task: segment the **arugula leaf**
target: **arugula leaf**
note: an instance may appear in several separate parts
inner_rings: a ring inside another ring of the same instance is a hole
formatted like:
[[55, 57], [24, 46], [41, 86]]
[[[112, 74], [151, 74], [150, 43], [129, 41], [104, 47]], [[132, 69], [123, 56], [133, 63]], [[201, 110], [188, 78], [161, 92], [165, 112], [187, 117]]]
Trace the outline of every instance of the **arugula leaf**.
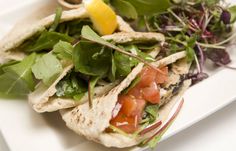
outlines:
[[[80, 72], [87, 75], [95, 76], [99, 76], [101, 77], [108, 73], [110, 67], [111, 53], [110, 49], [107, 48], [103, 48], [105, 47], [98, 44], [85, 41], [80, 41], [75, 47], [73, 53], [73, 61], [75, 66], [75, 70], [76, 72]], [[98, 54], [99, 56], [99, 57], [97, 56]]]
[[113, 48], [113, 45], [105, 40], [103, 39], [88, 26], [86, 25], [87, 26], [83, 26], [81, 33], [82, 37], [88, 40], [93, 41], [100, 44], [108, 46], [112, 46]]
[[56, 94], [59, 97], [72, 97], [77, 101], [79, 101], [83, 96], [86, 91], [87, 93], [87, 83], [75, 75], [78, 73], [72, 72], [69, 74], [59, 82], [56, 86], [57, 91]]
[[63, 70], [62, 66], [60, 62], [53, 54], [49, 53], [44, 55], [38, 59], [37, 59], [36, 63], [32, 66], [32, 71], [36, 79], [43, 80], [43, 83], [46, 85], [50, 85], [57, 77], [62, 71]]
[[60, 40], [72, 43], [74, 40], [74, 38], [67, 36], [67, 35], [55, 32], [43, 31], [39, 38], [33, 42], [33, 40], [30, 44], [29, 42], [28, 45], [24, 46], [23, 50], [27, 51], [28, 52], [36, 52], [44, 50], [52, 49], [54, 45], [60, 41]]
[[58, 58], [63, 59], [72, 60], [72, 57], [73, 47], [70, 43], [62, 41], [59, 41], [53, 48], [52, 52], [56, 54]]
[[167, 10], [170, 6], [170, 1], [168, 0], [147, 0], [149, 1], [145, 0], [125, 0], [134, 6], [139, 15], [152, 15], [154, 14], [163, 12]]
[[136, 10], [134, 6], [128, 2], [124, 0], [113, 0], [112, 2], [111, 0], [111, 5], [116, 9], [121, 16], [124, 16], [130, 19], [137, 19], [138, 17], [137, 11]]
[[34, 53], [29, 56], [25, 58], [20, 62], [15, 64], [3, 67], [2, 70], [4, 73], [1, 75], [0, 76], [1, 85], [0, 86], [0, 93], [4, 95], [9, 95], [22, 96], [26, 95], [31, 91], [33, 91], [35, 84], [32, 74], [31, 67], [34, 63], [36, 58], [36, 54]]
[[94, 90], [95, 86], [100, 78], [101, 77], [97, 76], [95, 77], [91, 77], [89, 81], [88, 96], [89, 94], [89, 106], [92, 107], [93, 107], [93, 102]]
[[62, 13], [62, 8], [60, 7], [59, 6], [56, 10], [55, 18], [54, 21], [49, 30], [50, 32], [55, 31], [60, 22], [61, 17]]

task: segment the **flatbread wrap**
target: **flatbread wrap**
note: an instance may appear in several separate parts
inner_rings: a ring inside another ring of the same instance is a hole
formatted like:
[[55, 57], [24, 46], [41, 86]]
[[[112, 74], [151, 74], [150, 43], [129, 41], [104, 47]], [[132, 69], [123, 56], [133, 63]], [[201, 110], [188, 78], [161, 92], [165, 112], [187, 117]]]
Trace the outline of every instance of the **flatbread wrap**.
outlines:
[[[183, 94], [190, 85], [192, 80], [187, 80], [185, 76], [189, 71], [190, 64], [185, 60], [186, 52], [178, 52], [153, 63], [154, 66], [165, 73], [159, 73], [141, 63], [133, 69], [133, 70], [119, 85], [114, 88], [107, 94], [93, 100], [94, 107], [90, 109], [88, 103], [78, 106], [72, 109], [62, 110], [60, 111], [63, 119], [68, 127], [77, 133], [84, 136], [88, 139], [102, 144], [108, 147], [115, 147], [119, 148], [130, 147], [141, 143], [155, 133], [159, 129], [155, 125], [161, 122], [165, 123], [170, 112], [175, 103], [181, 98]], [[156, 80], [154, 76], [152, 76], [156, 74]]]

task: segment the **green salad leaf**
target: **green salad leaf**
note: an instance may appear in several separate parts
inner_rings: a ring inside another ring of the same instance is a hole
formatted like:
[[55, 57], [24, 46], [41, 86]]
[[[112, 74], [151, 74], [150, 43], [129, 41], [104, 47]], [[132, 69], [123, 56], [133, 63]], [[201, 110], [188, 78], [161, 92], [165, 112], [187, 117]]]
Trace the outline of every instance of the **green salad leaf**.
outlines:
[[88, 87], [86, 82], [77, 76], [77, 73], [73, 72], [72, 72], [69, 74], [59, 82], [56, 86], [57, 91], [56, 94], [59, 97], [71, 97], [78, 101], [84, 96], [85, 92], [87, 92], [88, 88], [86, 87]]
[[119, 52], [115, 51], [114, 54], [114, 59], [116, 67], [116, 75], [118, 75], [120, 77], [124, 77], [126, 76], [131, 72], [132, 68], [133, 67], [138, 64], [137, 63], [137, 62], [134, 61], [134, 59], [132, 59], [128, 56], [124, 55]]
[[19, 63], [19, 61], [11, 60], [13, 61], [10, 61], [4, 64], [0, 65], [0, 75], [4, 73], [4, 72], [3, 68], [8, 66], [13, 65], [17, 63]]
[[93, 76], [95, 77], [91, 77], [89, 81], [88, 96], [89, 94], [89, 106], [92, 107], [93, 106], [93, 102], [94, 90], [95, 86], [100, 78], [99, 76]]
[[105, 47], [95, 43], [92, 43], [88, 41], [80, 41], [75, 47], [73, 53], [73, 61], [75, 66], [75, 70], [76, 72], [80, 72], [86, 75], [93, 76], [98, 76], [102, 77], [106, 74], [108, 73], [110, 66], [111, 54], [111, 50]]
[[155, 122], [158, 116], [159, 105], [155, 105], [149, 104], [145, 107], [145, 111], [147, 115], [146, 118], [147, 118], [149, 123], [151, 124], [151, 123]]
[[116, 77], [116, 73], [117, 69], [116, 64], [114, 57], [113, 53], [112, 55], [111, 53], [111, 58], [112, 56], [111, 61], [111, 66], [108, 77], [110, 81], [115, 81]]
[[54, 21], [49, 30], [51, 33], [51, 31], [55, 31], [58, 26], [59, 25], [62, 13], [62, 8], [60, 7], [59, 6], [56, 10], [55, 18]]
[[120, 15], [133, 19], [137, 19], [137, 16], [146, 15], [151, 15], [164, 12], [165, 11], [170, 7], [170, 0], [111, 0], [110, 3], [120, 14]]
[[26, 44], [22, 49], [25, 51], [30, 52], [36, 52], [44, 50], [52, 49], [54, 45], [58, 43], [60, 40], [72, 43], [74, 40], [75, 39], [71, 37], [64, 34], [59, 33], [57, 32], [43, 31], [37, 40], [31, 41]]
[[112, 0], [111, 3], [111, 5], [118, 11], [118, 15], [119, 14], [122, 16], [124, 16], [131, 19], [136, 19], [138, 18], [138, 14], [134, 6], [130, 3], [125, 0]]
[[35, 64], [32, 67], [32, 71], [36, 79], [43, 80], [43, 83], [46, 85], [50, 85], [57, 77], [62, 71], [63, 70], [62, 66], [60, 62], [52, 53], [49, 53], [42, 56], [38, 59], [37, 59]]
[[36, 58], [36, 54], [34, 53], [29, 56], [25, 58], [20, 62], [19, 63], [15, 62], [11, 62], [8, 64], [3, 66], [2, 68], [2, 72], [3, 72], [0, 76], [1, 85], [0, 86], [0, 93], [4, 95], [23, 96], [28, 94], [29, 92], [34, 90], [35, 84], [32, 74], [31, 67], [34, 63]]
[[81, 34], [82, 27], [85, 25], [92, 25], [91, 20], [87, 19], [78, 19], [76, 20], [70, 21], [62, 23], [59, 24], [56, 30], [57, 32], [65, 34], [77, 39], [79, 39]]
[[52, 52], [56, 54], [58, 58], [63, 59], [72, 60], [73, 47], [70, 43], [62, 41], [59, 41], [53, 48]]
[[[138, 47], [139, 46], [133, 45], [129, 45], [125, 47], [125, 51], [126, 50], [134, 54], [140, 56], [138, 57], [142, 58], [147, 61], [152, 62], [156, 61], [155, 59], [148, 54], [144, 52], [141, 51]], [[135, 65], [139, 62], [135, 59], [133, 58], [130, 58]], [[148, 50], [153, 50], [155, 47], [152, 46], [148, 48], [147, 45], [145, 49]]]
[[88, 40], [98, 43], [102, 45], [113, 47], [114, 47], [114, 45], [110, 43], [103, 39], [88, 26], [86, 25], [87, 26], [83, 26], [81, 33], [82, 37]]

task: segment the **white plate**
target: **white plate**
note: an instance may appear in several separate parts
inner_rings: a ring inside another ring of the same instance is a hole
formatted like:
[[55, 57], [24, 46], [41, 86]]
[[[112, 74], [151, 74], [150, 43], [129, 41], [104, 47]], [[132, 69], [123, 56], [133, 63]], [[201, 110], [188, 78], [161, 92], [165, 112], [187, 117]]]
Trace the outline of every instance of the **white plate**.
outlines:
[[[28, 151], [32, 150], [36, 151], [47, 150], [68, 150], [105, 151], [110, 151], [113, 149], [108, 149], [100, 145], [90, 142], [79, 136], [78, 136], [66, 128], [64, 123], [58, 113], [37, 114], [30, 108], [26, 100], [8, 100], [0, 99], [0, 130], [11, 151], [23, 150]], [[211, 77], [200, 83], [190, 88], [185, 95], [185, 103], [183, 109], [174, 123], [164, 136], [162, 140], [163, 140], [175, 134], [197, 122], [236, 100], [236, 71], [220, 68], [213, 71], [210, 65], [206, 70], [210, 71]], [[30, 0], [20, 5], [15, 5], [12, 9], [5, 12], [0, 12], [0, 36], [9, 31], [16, 21], [20, 18], [31, 12], [33, 7], [35, 9], [53, 1], [51, 0]], [[236, 54], [231, 47], [233, 61], [232, 65], [236, 66]]]

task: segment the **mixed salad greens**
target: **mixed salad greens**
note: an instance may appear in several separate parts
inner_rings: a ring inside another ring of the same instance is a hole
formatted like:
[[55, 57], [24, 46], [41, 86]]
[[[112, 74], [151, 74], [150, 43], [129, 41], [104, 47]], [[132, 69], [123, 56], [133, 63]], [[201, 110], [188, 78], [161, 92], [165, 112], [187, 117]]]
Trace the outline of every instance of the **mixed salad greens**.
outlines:
[[193, 84], [208, 77], [207, 73], [204, 73], [203, 68], [206, 59], [210, 60], [218, 66], [222, 66], [229, 67], [227, 66], [231, 61], [230, 56], [226, 50], [225, 44], [229, 43], [236, 35], [232, 33], [234, 23], [236, 20], [236, 6], [230, 6], [224, 3], [220, 0], [177, 0], [167, 1], [169, 0], [159, 1], [155, 0], [146, 2], [139, 0], [110, 0], [109, 2], [119, 14], [126, 18], [134, 28], [136, 31], [143, 31], [162, 32], [166, 37], [166, 43], [162, 50], [165, 53], [169, 54], [184, 50], [188, 53], [188, 60], [193, 63], [193, 71], [188, 76], [193, 79]]
[[37, 85], [41, 80], [45, 86], [49, 87], [63, 71], [64, 67], [72, 63], [74, 66], [73, 70], [57, 84], [56, 88], [57, 88], [56, 96], [61, 97], [71, 98], [78, 101], [83, 97], [85, 93], [89, 93], [89, 102], [92, 107], [92, 99], [95, 86], [107, 84], [125, 78], [140, 61], [152, 67], [149, 61], [155, 61], [155, 59], [148, 55], [149, 51], [159, 46], [154, 43], [149, 43], [144, 46], [142, 42], [140, 44], [136, 43], [121, 44], [117, 45], [113, 42], [109, 42], [104, 40], [95, 32], [90, 28], [91, 22], [87, 19], [82, 19], [61, 23], [59, 24], [61, 16], [61, 9], [57, 9], [57, 11], [54, 22], [50, 27], [23, 43], [18, 49], [21, 50], [28, 56], [21, 61], [11, 61], [0, 66], [1, 71], [0, 80], [5, 82], [0, 87], [0, 91], [2, 95], [25, 96], [34, 90]]

